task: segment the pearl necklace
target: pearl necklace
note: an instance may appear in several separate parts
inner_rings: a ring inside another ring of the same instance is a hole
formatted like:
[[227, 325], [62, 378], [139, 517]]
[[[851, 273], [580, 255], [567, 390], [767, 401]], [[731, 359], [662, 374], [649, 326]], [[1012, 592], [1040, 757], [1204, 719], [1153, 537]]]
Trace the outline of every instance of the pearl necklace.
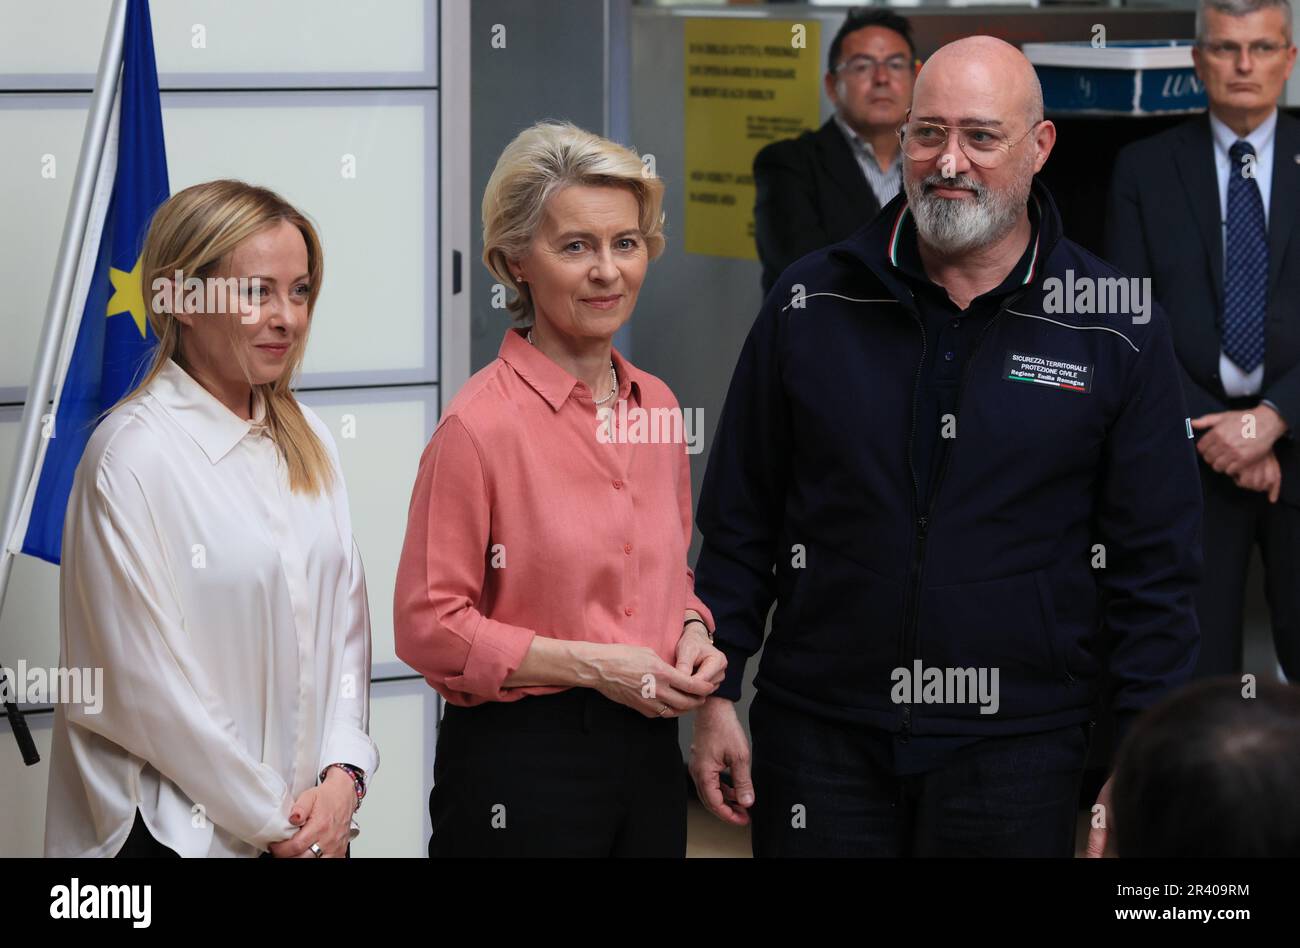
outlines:
[[[611, 390], [607, 395], [599, 399], [593, 398], [593, 403], [598, 406], [606, 403], [612, 399], [618, 389], [618, 379], [612, 359], [609, 364], [611, 379]], [[532, 334], [532, 330], [530, 326], [526, 338], [528, 343], [535, 346]]]

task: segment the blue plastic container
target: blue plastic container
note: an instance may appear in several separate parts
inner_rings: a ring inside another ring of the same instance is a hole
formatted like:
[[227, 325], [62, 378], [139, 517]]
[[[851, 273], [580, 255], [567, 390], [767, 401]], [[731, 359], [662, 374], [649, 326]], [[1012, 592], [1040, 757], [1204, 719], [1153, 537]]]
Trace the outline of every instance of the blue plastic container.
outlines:
[[1207, 102], [1203, 85], [1194, 73], [1191, 57], [1192, 40], [1171, 40], [1167, 41], [1113, 41], [1098, 49], [1087, 42], [1037, 43], [1024, 44], [1022, 50], [1036, 68], [1043, 90], [1045, 108], [1048, 113], [1145, 114], [1171, 114], [1200, 111], [1206, 108]]

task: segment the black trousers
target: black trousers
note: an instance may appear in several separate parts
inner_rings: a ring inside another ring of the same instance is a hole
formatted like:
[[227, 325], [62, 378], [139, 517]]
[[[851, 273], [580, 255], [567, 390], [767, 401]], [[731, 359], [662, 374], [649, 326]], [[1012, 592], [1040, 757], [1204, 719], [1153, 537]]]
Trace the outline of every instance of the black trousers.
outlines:
[[924, 774], [899, 777], [885, 770], [864, 745], [862, 727], [823, 719], [766, 699], [760, 693], [751, 704], [752, 772], [756, 799], [751, 811], [754, 857], [1070, 857], [1074, 854], [1080, 783], [1090, 736], [1088, 722], [1036, 734], [989, 738], [959, 750], [942, 767]]
[[686, 787], [676, 719], [651, 719], [588, 688], [574, 688], [554, 695], [528, 696], [514, 702], [492, 702], [468, 708], [447, 704], [439, 730], [430, 803], [432, 831], [428, 849], [430, 857], [684, 857], [686, 844]]
[[117, 853], [115, 858], [180, 858], [178, 853], [155, 839], [148, 829], [139, 811], [137, 810], [132, 828], [124, 845]]
[[1199, 677], [1240, 673], [1243, 666], [1243, 620], [1245, 589], [1252, 548], [1259, 543], [1265, 574], [1265, 588], [1277, 656], [1288, 681], [1300, 681], [1300, 510], [1281, 501], [1272, 505], [1265, 494], [1238, 488], [1229, 476], [1217, 473], [1201, 462], [1204, 509], [1203, 532], [1205, 571], [1195, 599], [1202, 640], [1195, 675]]

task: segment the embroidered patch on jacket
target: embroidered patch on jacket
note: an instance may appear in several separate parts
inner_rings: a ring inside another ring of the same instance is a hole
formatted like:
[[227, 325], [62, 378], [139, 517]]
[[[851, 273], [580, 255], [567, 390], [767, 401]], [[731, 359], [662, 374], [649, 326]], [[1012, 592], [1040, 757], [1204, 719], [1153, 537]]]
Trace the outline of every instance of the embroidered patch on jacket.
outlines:
[[1004, 378], [1008, 380], [1047, 386], [1080, 393], [1089, 393], [1094, 365], [1008, 350], [1004, 367]]

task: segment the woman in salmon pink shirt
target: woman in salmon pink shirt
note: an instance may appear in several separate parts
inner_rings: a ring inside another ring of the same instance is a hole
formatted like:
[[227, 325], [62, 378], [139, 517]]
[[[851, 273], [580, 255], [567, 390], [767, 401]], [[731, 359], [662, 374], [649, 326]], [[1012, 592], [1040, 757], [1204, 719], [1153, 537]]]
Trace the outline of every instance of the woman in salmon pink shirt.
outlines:
[[496, 360], [473, 376], [448, 406], [421, 460], [395, 591], [396, 652], [448, 701], [439, 733], [431, 799], [430, 856], [684, 856], [687, 805], [676, 718], [702, 704], [722, 679], [726, 659], [712, 644], [713, 617], [695, 594], [686, 556], [691, 535], [690, 473], [680, 409], [669, 387], [613, 350], [612, 337], [631, 315], [650, 259], [662, 252], [662, 186], [632, 151], [566, 123], [542, 123], [522, 132], [501, 155], [483, 198], [484, 261], [496, 278], [516, 291], [510, 307], [519, 325], [507, 331]]

